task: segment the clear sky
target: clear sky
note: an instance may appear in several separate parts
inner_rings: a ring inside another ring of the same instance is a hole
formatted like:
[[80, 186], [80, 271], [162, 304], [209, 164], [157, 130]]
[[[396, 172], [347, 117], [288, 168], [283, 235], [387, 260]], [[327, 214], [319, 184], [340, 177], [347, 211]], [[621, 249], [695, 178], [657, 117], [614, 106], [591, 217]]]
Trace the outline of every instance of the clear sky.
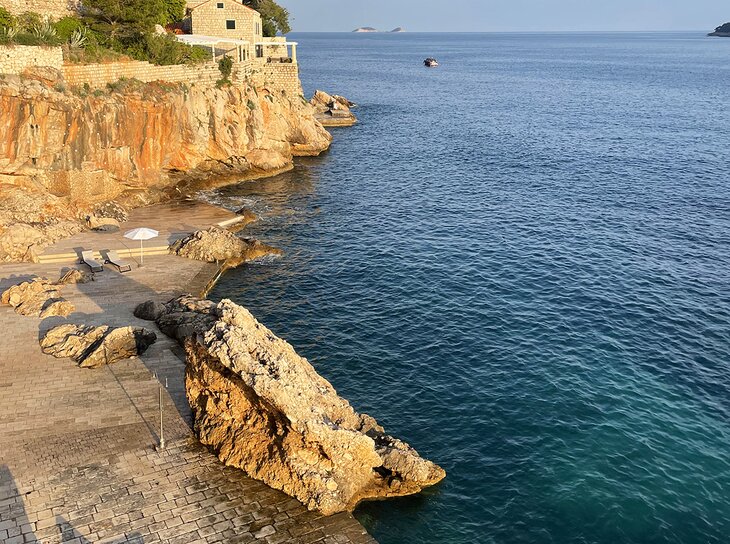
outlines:
[[389, 30], [402, 25], [406, 30], [426, 32], [437, 31], [546, 31], [627, 30], [710, 30], [723, 23], [730, 21], [730, 0], [277, 0], [291, 11], [294, 31], [350, 31], [361, 26], [370, 26], [383, 30]]

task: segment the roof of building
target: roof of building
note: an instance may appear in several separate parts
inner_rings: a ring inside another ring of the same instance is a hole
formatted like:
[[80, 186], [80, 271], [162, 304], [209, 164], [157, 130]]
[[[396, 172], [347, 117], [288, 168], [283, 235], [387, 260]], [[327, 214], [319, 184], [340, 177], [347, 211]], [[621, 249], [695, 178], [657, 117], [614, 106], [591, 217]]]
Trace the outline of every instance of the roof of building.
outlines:
[[[214, 0], [187, 0], [187, 9], [194, 10]], [[241, 0], [225, 0], [237, 5], [258, 14], [258, 12], [252, 8], [244, 4], [243, 4]]]

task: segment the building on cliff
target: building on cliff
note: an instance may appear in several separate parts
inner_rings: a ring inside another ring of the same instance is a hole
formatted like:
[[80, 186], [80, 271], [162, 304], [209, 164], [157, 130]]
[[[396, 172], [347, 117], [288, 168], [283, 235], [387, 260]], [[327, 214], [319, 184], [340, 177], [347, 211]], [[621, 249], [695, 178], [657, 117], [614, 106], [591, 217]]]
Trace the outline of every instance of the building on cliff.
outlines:
[[[239, 0], [188, 0], [183, 29], [186, 33], [177, 38], [191, 45], [209, 46], [215, 54], [228, 54], [238, 62], [253, 60], [269, 63], [296, 63], [296, 42], [288, 42], [284, 37], [268, 38], [263, 37], [261, 14], [245, 5]], [[235, 49], [235, 54], [231, 54]]]

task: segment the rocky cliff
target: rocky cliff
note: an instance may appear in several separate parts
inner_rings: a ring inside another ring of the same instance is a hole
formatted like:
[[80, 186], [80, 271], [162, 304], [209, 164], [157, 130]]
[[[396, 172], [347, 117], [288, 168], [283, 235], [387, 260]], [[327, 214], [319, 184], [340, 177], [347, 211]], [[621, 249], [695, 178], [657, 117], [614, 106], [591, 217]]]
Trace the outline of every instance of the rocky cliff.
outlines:
[[82, 89], [66, 90], [58, 74], [48, 69], [39, 69], [23, 78], [8, 75], [0, 79], [0, 261], [32, 260], [44, 245], [80, 230], [79, 219], [100, 203], [113, 200], [135, 207], [215, 181], [265, 175], [291, 168], [294, 155], [317, 155], [327, 148], [332, 138], [314, 118], [312, 107], [302, 98], [243, 84], [218, 88], [207, 85], [144, 84], [132, 81], [121, 82], [104, 92], [88, 93]]
[[352, 509], [362, 500], [401, 496], [416, 493], [444, 478], [446, 473], [435, 464], [422, 458], [407, 444], [387, 434], [371, 416], [357, 413], [314, 368], [289, 345], [256, 320], [247, 310], [227, 300], [218, 303], [187, 297], [181, 297], [163, 305], [147, 302], [134, 313], [140, 317], [155, 320], [162, 331], [178, 340], [186, 349], [186, 391], [195, 419], [195, 430], [201, 442], [213, 449], [224, 463], [243, 469], [250, 475], [297, 498], [311, 509], [327, 514]]

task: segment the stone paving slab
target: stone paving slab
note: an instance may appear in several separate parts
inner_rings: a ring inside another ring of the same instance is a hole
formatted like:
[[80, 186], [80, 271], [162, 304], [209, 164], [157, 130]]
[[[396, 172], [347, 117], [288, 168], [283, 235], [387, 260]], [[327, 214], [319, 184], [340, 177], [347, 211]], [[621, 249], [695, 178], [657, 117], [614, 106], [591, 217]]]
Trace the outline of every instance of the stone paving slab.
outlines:
[[[153, 323], [137, 320], [131, 313], [137, 303], [148, 299], [165, 300], [189, 288], [204, 285], [216, 267], [168, 255], [152, 257], [126, 275], [107, 269], [90, 283], [63, 287], [62, 295], [77, 308], [68, 318], [41, 319], [20, 316], [8, 307], [0, 307], [0, 529], [0, 543], [9, 544], [24, 542], [60, 543], [234, 543], [238, 542], [362, 544], [375, 542], [350, 514], [325, 517], [308, 511], [295, 500], [248, 477], [240, 470], [225, 467], [194, 438], [190, 429], [191, 415], [184, 392], [184, 366], [178, 345], [158, 331]], [[158, 341], [142, 356], [96, 370], [78, 368], [73, 361], [45, 356], [40, 350], [38, 338], [46, 329], [65, 321], [76, 323], [145, 326], [158, 332]], [[56, 279], [66, 267], [55, 265], [21, 264], [0, 266], [0, 290], [35, 275]], [[163, 393], [163, 426], [168, 448], [156, 452], [160, 425], [157, 374], [167, 386]]]
[[167, 245], [197, 230], [221, 223], [235, 220], [238, 216], [233, 212], [201, 202], [183, 200], [132, 210], [129, 214], [128, 220], [122, 224], [119, 232], [100, 232], [86, 231], [59, 241], [45, 249], [43, 256], [76, 252], [79, 248], [92, 249], [96, 251], [110, 249], [114, 250], [131, 249], [137, 254], [140, 243], [123, 238], [124, 232], [138, 227], [146, 227], [159, 231], [159, 237], [145, 242], [145, 246], [162, 246]]

